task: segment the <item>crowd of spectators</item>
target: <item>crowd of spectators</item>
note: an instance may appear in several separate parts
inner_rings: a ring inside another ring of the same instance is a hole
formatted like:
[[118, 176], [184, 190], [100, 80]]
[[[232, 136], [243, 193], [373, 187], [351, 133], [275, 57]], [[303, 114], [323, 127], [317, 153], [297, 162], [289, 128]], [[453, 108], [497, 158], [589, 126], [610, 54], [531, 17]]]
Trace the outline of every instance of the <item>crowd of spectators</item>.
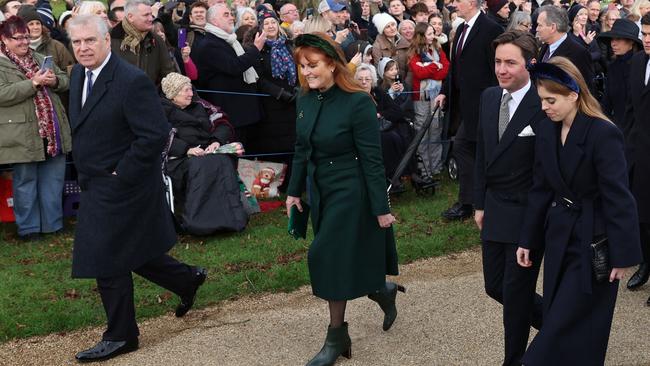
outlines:
[[[55, 17], [49, 0], [0, 0], [0, 16], [3, 21], [1, 62], [7, 69], [2, 71], [0, 90], [0, 142], [17, 136], [45, 142], [29, 146], [3, 143], [0, 152], [0, 164], [11, 165], [16, 173], [24, 163], [38, 170], [59, 154], [67, 153], [66, 140], [67, 74], [75, 62], [66, 32], [66, 22], [79, 14], [97, 14], [110, 26], [112, 52], [143, 70], [157, 86], [170, 72], [186, 76], [193, 86], [192, 102], [206, 102], [224, 113], [235, 133], [229, 141], [242, 141], [248, 154], [266, 154], [265, 159], [288, 163], [295, 143], [296, 99], [299, 95], [298, 70], [293, 60], [293, 39], [303, 33], [322, 32], [333, 38], [345, 52], [349, 68], [360, 84], [375, 98], [382, 132], [387, 176], [391, 176], [415, 130], [420, 128], [444, 95], [449, 136], [443, 136], [443, 120], [436, 118], [419, 146], [413, 163], [406, 172], [418, 181], [435, 182], [445, 165], [442, 140], [452, 136], [464, 120], [475, 119], [474, 107], [483, 88], [495, 84], [494, 76], [483, 69], [453, 67], [459, 49], [453, 40], [461, 38], [461, 46], [479, 53], [490, 52], [476, 48], [490, 46], [489, 42], [480, 45], [465, 37], [465, 24], [473, 24], [468, 16], [475, 7], [497, 30], [513, 29], [532, 32], [540, 42], [540, 61], [551, 55], [564, 55], [573, 61], [614, 121], [622, 126], [624, 119], [627, 63], [634, 52], [641, 49], [640, 19], [650, 11], [650, 0], [622, 0], [618, 3], [581, 0], [570, 3], [565, 0], [437, 0], [322, 0], [318, 2], [193, 0], [150, 3], [146, 0], [123, 0], [66, 2], [68, 10]], [[19, 233], [26, 236], [60, 230], [60, 224], [50, 226], [24, 218], [40, 211], [42, 216], [48, 201], [61, 199], [41, 192], [38, 183], [22, 194], [23, 175], [14, 173], [15, 196]], [[47, 82], [38, 71], [43, 56], [51, 56], [54, 66]], [[52, 123], [51, 113], [33, 106], [39, 100], [57, 111]], [[34, 127], [22, 132], [18, 123], [6, 123], [10, 120], [31, 122]], [[466, 217], [466, 202], [461, 202], [454, 212]], [[26, 26], [26, 33], [11, 19], [18, 16]], [[34, 91], [10, 92], [13, 88], [25, 88], [33, 85]], [[49, 176], [39, 177], [35, 181], [54, 184]], [[477, 84], [472, 72], [476, 72], [487, 82]], [[169, 108], [173, 106], [160, 90], [161, 97]], [[47, 129], [62, 132], [53, 137], [48, 135]], [[52, 142], [58, 141], [57, 152], [53, 152]], [[458, 149], [461, 155], [464, 147], [461, 138]], [[22, 147], [30, 153], [16, 154]], [[18, 73], [22, 77], [10, 78], [11, 73]]]

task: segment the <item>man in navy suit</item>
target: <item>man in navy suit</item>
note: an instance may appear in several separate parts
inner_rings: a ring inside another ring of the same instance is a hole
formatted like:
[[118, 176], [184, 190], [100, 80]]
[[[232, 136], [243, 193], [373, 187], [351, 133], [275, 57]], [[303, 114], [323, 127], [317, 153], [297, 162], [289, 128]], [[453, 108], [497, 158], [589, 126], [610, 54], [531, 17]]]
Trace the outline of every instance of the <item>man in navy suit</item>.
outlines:
[[480, 102], [474, 191], [475, 221], [481, 232], [485, 289], [488, 295], [503, 305], [505, 349], [504, 365], [519, 365], [526, 349], [531, 324], [539, 329], [542, 321], [542, 298], [534, 292], [542, 258], [534, 258], [535, 267], [525, 268], [517, 265], [515, 254], [520, 240], [520, 232], [527, 203], [528, 191], [532, 185], [535, 141], [535, 133], [539, 121], [545, 117], [535, 87], [531, 82], [526, 66], [536, 55], [537, 43], [529, 32], [509, 31], [494, 39], [495, 55], [495, 73], [500, 86], [486, 89], [483, 93]]
[[140, 70], [111, 53], [109, 32], [105, 21], [95, 15], [75, 16], [69, 23], [68, 29], [75, 56], [79, 63], [72, 70], [70, 92], [70, 117], [73, 139], [73, 155], [82, 192], [73, 252], [72, 275], [78, 278], [95, 278], [107, 317], [108, 324], [101, 341], [91, 348], [76, 355], [77, 359], [83, 362], [103, 360], [137, 349], [139, 333], [135, 318], [132, 271], [180, 296], [181, 302], [176, 311], [176, 316], [182, 316], [191, 308], [198, 288], [206, 279], [206, 270], [186, 265], [165, 254], [176, 243], [176, 235], [170, 210], [167, 206], [162, 179], [161, 156], [170, 130], [153, 82]]
[[451, 70], [444, 81], [440, 94], [435, 101], [437, 105], [443, 105], [449, 97], [449, 108], [452, 121], [452, 127], [459, 123], [454, 142], [453, 153], [458, 165], [459, 193], [457, 202], [441, 214], [446, 220], [459, 220], [471, 217], [473, 212], [472, 203], [472, 194], [474, 174], [474, 162], [476, 151], [476, 146], [479, 100], [481, 94], [486, 88], [497, 84], [494, 72], [494, 50], [491, 42], [504, 30], [497, 24], [480, 11], [483, 0], [457, 0], [453, 2], [459, 15], [466, 22], [458, 27], [451, 51]]

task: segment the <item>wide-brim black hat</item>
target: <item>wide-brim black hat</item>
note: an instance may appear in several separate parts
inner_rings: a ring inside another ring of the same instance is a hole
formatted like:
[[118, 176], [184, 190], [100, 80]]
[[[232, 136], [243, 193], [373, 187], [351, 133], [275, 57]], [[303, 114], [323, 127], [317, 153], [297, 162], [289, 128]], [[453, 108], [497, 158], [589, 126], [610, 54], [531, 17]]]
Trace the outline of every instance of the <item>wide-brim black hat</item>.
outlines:
[[639, 27], [632, 21], [628, 19], [622, 18], [616, 20], [612, 27], [611, 31], [600, 33], [597, 38], [609, 38], [611, 39], [616, 38], [627, 39], [631, 40], [635, 42], [642, 48], [643, 44], [639, 37]]

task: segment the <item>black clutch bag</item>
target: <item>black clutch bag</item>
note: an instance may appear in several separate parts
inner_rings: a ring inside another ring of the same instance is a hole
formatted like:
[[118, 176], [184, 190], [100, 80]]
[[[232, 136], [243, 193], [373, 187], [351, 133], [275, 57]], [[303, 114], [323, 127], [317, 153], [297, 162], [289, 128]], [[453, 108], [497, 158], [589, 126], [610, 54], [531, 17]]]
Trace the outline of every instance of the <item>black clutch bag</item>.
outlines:
[[608, 280], [611, 272], [609, 257], [608, 244], [608, 239], [609, 238], [605, 237], [598, 240], [591, 244], [592, 258], [592, 268], [595, 278], [597, 282], [604, 282]]
[[305, 202], [301, 200], [301, 205], [303, 210], [301, 213], [295, 205], [291, 207], [290, 211], [288, 227], [288, 233], [295, 239], [301, 238], [306, 239], [307, 230], [309, 217], [310, 206]]

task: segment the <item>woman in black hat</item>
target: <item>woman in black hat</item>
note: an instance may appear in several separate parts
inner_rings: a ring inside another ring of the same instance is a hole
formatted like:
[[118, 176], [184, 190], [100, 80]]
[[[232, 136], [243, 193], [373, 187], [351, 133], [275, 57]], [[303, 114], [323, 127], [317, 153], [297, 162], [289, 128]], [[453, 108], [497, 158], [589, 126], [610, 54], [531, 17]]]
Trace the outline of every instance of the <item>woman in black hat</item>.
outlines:
[[605, 90], [602, 101], [603, 109], [606, 114], [612, 118], [613, 122], [625, 132], [624, 121], [625, 106], [629, 85], [630, 59], [634, 53], [643, 47], [638, 35], [639, 29], [635, 23], [627, 19], [617, 19], [614, 24], [611, 31], [601, 33], [598, 37], [598, 39], [609, 43], [614, 55], [612, 62], [608, 66], [608, 71], [605, 83]]

